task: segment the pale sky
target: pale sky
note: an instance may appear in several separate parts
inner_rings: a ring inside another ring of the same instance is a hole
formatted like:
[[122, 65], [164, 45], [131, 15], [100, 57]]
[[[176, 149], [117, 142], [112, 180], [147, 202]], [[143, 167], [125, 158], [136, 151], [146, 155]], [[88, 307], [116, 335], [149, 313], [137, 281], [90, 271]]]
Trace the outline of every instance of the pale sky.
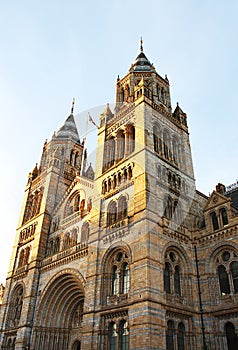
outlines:
[[238, 52], [238, 1], [234, 0], [178, 0], [115, 0], [87, 1], [77, 0], [5, 1], [1, 0], [0, 5], [0, 117], [1, 123], [0, 156], [1, 167], [0, 178], [0, 239], [0, 283], [5, 283], [6, 275], [28, 174], [39, 160], [45, 138], [50, 139], [54, 131], [59, 129], [69, 114], [72, 97], [76, 99], [75, 114], [81, 114], [77, 117], [80, 135], [85, 127], [84, 117], [91, 108], [95, 120], [107, 102], [114, 103], [116, 75], [124, 76], [139, 52], [139, 38], [143, 37], [145, 54], [154, 65], [161, 76], [168, 75], [170, 85], [173, 109], [178, 101], [182, 109], [187, 113], [197, 188], [206, 194], [212, 191], [218, 182], [228, 185], [236, 181], [238, 177], [238, 168], [236, 144], [237, 140]]

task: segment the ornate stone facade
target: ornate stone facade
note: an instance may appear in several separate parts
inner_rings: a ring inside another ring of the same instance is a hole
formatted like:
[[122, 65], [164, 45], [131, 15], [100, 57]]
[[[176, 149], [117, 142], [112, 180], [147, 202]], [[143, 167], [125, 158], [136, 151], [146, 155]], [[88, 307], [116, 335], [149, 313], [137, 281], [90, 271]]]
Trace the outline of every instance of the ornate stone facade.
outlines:
[[209, 198], [196, 190], [186, 115], [178, 105], [173, 112], [171, 105], [169, 80], [161, 77], [146, 57], [141, 44], [141, 51], [125, 77], [117, 80], [115, 109], [113, 114], [108, 104], [100, 117], [95, 174], [91, 165], [87, 170], [86, 163], [87, 151], [78, 134], [72, 110], [63, 127], [44, 145], [40, 165], [35, 167], [28, 179], [0, 313], [1, 330], [0, 341], [1, 349], [68, 350], [128, 350], [154, 349], [161, 350], [198, 350], [202, 349], [237, 350], [238, 312], [238, 209], [234, 193], [237, 189], [228, 190], [220, 183]]

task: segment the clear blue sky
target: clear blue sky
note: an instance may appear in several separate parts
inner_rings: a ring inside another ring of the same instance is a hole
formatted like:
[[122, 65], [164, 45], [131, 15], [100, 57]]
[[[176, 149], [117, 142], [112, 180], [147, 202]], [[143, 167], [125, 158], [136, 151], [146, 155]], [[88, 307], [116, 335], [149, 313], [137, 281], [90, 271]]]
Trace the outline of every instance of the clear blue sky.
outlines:
[[[170, 81], [173, 108], [179, 102], [183, 110], [187, 112], [197, 186], [199, 190], [207, 194], [212, 191], [219, 180], [227, 186], [238, 179], [237, 149], [237, 118], [238, 72], [237, 68], [238, 44], [237, 36], [238, 30], [238, 2], [234, 0], [227, 2], [216, 0], [170, 0], [166, 1], [156, 0], [104, 0], [98, 1], [64, 0], [19, 1], [15, 0], [8, 2], [0, 1], [0, 117], [1, 121], [0, 156], [1, 165], [0, 180], [0, 238], [0, 282], [5, 283], [5, 279], [28, 174], [39, 160], [43, 144], [46, 138], [50, 139], [54, 131], [60, 127], [68, 115], [72, 98], [76, 98], [76, 114], [114, 101], [115, 91], [115, 82], [118, 74], [125, 75], [139, 51], [139, 37], [143, 36], [145, 53], [150, 61], [154, 63], [158, 73], [163, 76], [167, 74]], [[84, 128], [84, 121], [78, 118], [80, 133]]]

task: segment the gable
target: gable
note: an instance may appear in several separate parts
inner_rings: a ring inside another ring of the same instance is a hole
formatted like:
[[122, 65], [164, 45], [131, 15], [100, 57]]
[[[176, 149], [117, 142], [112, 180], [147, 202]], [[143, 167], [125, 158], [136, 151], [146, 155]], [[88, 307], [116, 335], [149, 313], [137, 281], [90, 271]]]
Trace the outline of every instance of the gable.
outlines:
[[213, 191], [206, 204], [203, 210], [205, 212], [223, 205], [226, 204], [230, 203], [230, 199], [215, 191]]

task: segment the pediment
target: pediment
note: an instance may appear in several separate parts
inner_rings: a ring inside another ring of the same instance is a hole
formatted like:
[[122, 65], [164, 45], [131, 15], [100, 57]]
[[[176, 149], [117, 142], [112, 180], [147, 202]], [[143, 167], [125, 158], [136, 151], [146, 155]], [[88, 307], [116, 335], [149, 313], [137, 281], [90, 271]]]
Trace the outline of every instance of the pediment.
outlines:
[[204, 210], [204, 212], [218, 207], [230, 202], [230, 199], [217, 192], [214, 190], [210, 196], [203, 210]]

